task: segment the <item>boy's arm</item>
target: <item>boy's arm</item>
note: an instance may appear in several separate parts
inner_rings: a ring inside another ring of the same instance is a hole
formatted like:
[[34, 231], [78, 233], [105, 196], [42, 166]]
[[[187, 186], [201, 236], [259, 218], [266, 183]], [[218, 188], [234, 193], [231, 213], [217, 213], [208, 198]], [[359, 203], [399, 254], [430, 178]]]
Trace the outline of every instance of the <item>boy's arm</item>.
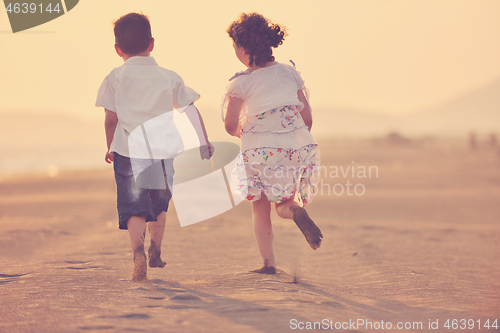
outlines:
[[228, 97], [228, 101], [227, 112], [226, 116], [224, 120], [225, 126], [227, 133], [233, 136], [241, 137], [241, 133], [240, 114], [243, 103], [243, 100], [235, 97]]
[[105, 162], [109, 163], [113, 162], [113, 156], [110, 152], [110, 147], [113, 140], [114, 135], [115, 131], [118, 121], [117, 115], [115, 112], [105, 109], [105, 121], [104, 123], [106, 136], [107, 150], [105, 157]]
[[302, 90], [298, 90], [298, 97], [299, 101], [303, 103], [304, 107], [302, 111], [301, 110], [301, 115], [303, 119], [305, 124], [308, 126], [308, 130], [311, 131], [312, 123], [312, 115], [310, 106]]
[[199, 112], [194, 103], [191, 103], [184, 111], [195, 130], [197, 134], [200, 144], [200, 152], [202, 159], [208, 159], [212, 156], [214, 151], [214, 147], [209, 143], [208, 137], [201, 114]]

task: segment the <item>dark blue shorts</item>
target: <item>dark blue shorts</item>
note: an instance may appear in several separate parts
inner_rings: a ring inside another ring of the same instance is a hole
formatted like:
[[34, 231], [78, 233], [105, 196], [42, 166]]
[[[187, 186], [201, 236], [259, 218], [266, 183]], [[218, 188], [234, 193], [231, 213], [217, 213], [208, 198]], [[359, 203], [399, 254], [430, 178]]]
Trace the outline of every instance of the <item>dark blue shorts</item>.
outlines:
[[173, 167], [173, 159], [169, 159], [153, 161], [149, 160], [134, 159], [113, 153], [113, 161], [115, 177], [117, 188], [117, 206], [119, 218], [119, 229], [127, 229], [127, 223], [131, 216], [145, 217], [147, 221], [157, 221], [157, 216], [162, 212], [168, 210], [169, 202], [172, 196], [170, 188], [172, 187], [174, 170]]

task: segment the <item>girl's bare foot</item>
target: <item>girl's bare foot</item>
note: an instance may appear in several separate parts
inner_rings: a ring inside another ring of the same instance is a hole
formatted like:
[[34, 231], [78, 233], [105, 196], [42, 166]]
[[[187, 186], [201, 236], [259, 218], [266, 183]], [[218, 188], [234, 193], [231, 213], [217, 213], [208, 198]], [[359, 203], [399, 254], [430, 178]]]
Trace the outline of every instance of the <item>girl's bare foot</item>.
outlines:
[[132, 276], [132, 281], [142, 281], [147, 280], [147, 271], [146, 256], [143, 248], [141, 249], [134, 250], [134, 268]]
[[322, 240], [323, 236], [320, 230], [308, 215], [305, 209], [301, 207], [296, 207], [293, 212], [293, 219], [296, 224], [304, 235], [307, 241], [313, 250], [315, 250], [320, 247]]
[[165, 267], [166, 263], [166, 262], [162, 261], [161, 256], [160, 258], [161, 253], [161, 249], [153, 242], [151, 242], [151, 244], [148, 250], [149, 262], [149, 266], [152, 268], [161, 268]]
[[262, 268], [250, 271], [253, 272], [263, 274], [276, 274], [276, 268], [272, 266], [263, 266]]
[[271, 261], [268, 259], [264, 259], [264, 264], [262, 268], [250, 271], [253, 272], [263, 274], [276, 274], [276, 268], [273, 266], [275, 266], [274, 261], [275, 260]]

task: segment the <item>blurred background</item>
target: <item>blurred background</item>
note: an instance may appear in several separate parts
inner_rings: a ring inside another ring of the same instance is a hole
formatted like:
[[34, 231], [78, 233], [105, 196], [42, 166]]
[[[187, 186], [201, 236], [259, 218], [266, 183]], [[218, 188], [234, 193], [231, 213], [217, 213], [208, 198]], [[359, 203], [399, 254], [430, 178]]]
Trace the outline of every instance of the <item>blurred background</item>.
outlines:
[[104, 111], [94, 106], [97, 91], [104, 77], [123, 62], [114, 51], [113, 21], [129, 12], [142, 12], [149, 16], [156, 44], [152, 54], [160, 65], [179, 73], [187, 84], [202, 95], [197, 104], [204, 118], [212, 141], [239, 142], [225, 133], [220, 115], [220, 105], [229, 79], [234, 73], [245, 69], [235, 56], [231, 41], [224, 30], [243, 12], [259, 12], [272, 21], [286, 26], [289, 35], [274, 53], [279, 62], [293, 60], [311, 92], [310, 102], [314, 115], [313, 135], [321, 142], [330, 142], [325, 147], [334, 147], [356, 142], [376, 146], [421, 146], [453, 143], [465, 149], [487, 149], [498, 157], [498, 136], [500, 128], [500, 2], [495, 0], [468, 1], [458, 0], [380, 0], [245, 1], [171, 1], [83, 0], [70, 12], [55, 20], [23, 32], [12, 34], [6, 12], [0, 13], [0, 175], [40, 172], [56, 177], [60, 170], [105, 168], [104, 155], [106, 149], [103, 125]]

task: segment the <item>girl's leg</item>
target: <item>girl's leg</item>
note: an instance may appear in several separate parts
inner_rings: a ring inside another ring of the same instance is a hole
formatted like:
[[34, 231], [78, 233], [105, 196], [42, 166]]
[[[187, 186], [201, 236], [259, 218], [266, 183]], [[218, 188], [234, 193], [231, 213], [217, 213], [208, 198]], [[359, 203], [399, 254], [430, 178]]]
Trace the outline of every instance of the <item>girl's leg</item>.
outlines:
[[276, 272], [275, 267], [275, 263], [273, 247], [273, 231], [270, 214], [271, 210], [271, 205], [266, 196], [263, 193], [261, 199], [252, 202], [253, 222], [254, 231], [260, 253], [264, 262], [264, 266], [255, 272], [273, 274]]
[[281, 218], [288, 219], [293, 219], [293, 215], [296, 209], [301, 207], [298, 203], [294, 201], [295, 194], [291, 197], [293, 198], [288, 199], [276, 204], [275, 207], [277, 213]]
[[133, 281], [141, 281], [147, 279], [147, 272], [146, 257], [144, 249], [144, 243], [146, 228], [146, 222], [145, 217], [132, 216], [127, 222], [127, 226], [129, 234], [130, 240], [131, 245], [133, 253], [134, 267], [132, 278]]
[[304, 235], [307, 241], [313, 250], [315, 250], [320, 247], [323, 235], [322, 235], [320, 230], [315, 224], [312, 219], [308, 216], [307, 211], [296, 202], [294, 200], [295, 194], [290, 199], [282, 201], [282, 202], [275, 205], [276, 211], [279, 216], [286, 219], [292, 219], [296, 224]]
[[149, 259], [149, 266], [153, 268], [155, 267], [162, 268], [167, 264], [160, 258], [161, 252], [161, 246], [164, 233], [166, 218], [166, 212], [163, 212], [158, 215], [157, 221], [152, 221], [147, 223], [151, 241], [150, 246], [148, 251]]

